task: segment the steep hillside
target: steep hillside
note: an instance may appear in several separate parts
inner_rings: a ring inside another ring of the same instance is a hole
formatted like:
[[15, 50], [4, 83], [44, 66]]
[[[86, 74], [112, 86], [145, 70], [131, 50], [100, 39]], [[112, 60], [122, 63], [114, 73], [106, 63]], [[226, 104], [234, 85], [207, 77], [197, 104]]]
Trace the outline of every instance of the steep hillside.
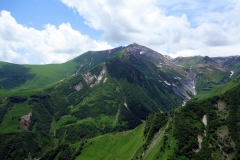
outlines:
[[149, 116], [144, 124], [144, 130], [142, 125], [141, 125], [133, 131], [110, 134], [94, 138], [83, 144], [77, 143], [73, 145], [81, 150], [80, 154], [77, 157], [77, 159], [99, 159], [103, 158], [110, 159], [114, 158], [123, 159], [168, 159], [172, 160], [179, 159], [191, 159], [195, 160], [204, 159], [212, 159], [216, 160], [223, 159], [239, 159], [239, 136], [240, 132], [239, 128], [240, 118], [239, 113], [240, 77], [231, 82], [236, 84], [234, 88], [228, 90], [223, 94], [219, 94], [214, 97], [197, 101], [193, 101], [178, 109], [173, 110], [167, 113], [153, 114]]
[[65, 79], [76, 74], [83, 72], [100, 63], [105, 61], [109, 58], [113, 58], [110, 56], [114, 56], [117, 54], [111, 54], [111, 52], [115, 52], [119, 51], [122, 47], [121, 47], [110, 50], [98, 51], [90, 51], [83, 54], [65, 63], [61, 64], [34, 65], [20, 65], [3, 62], [0, 62], [0, 88], [8, 90], [27, 90], [39, 88]]
[[[141, 54], [139, 52], [138, 47], [143, 47], [135, 44], [124, 48], [124, 47], [109, 51], [95, 52], [89, 52], [72, 61], [85, 64], [79, 68], [79, 72], [72, 75], [67, 78], [40, 89], [20, 91], [11, 91], [5, 92], [2, 89], [0, 113], [0, 131], [2, 139], [1, 144], [1, 157], [5, 159], [17, 157], [27, 158], [30, 152], [32, 157], [42, 157], [51, 150], [56, 147], [67, 147], [65, 144], [73, 143], [111, 132], [120, 132], [134, 128], [142, 123], [148, 115], [174, 108], [182, 104], [182, 98], [174, 94], [172, 87], [172, 83], [181, 82], [170, 78], [174, 76], [183, 76], [171, 66], [167, 65], [169, 61], [157, 53], [147, 48], [140, 48], [147, 53]], [[160, 62], [164, 65], [160, 70], [156, 65]], [[15, 150], [18, 146], [22, 146], [22, 150]], [[35, 147], [30, 148], [33, 142]], [[93, 59], [99, 57], [96, 61]]]
[[0, 65], [0, 83], [1, 89], [10, 90], [26, 90], [32, 89], [39, 88], [44, 86], [55, 82], [67, 77], [69, 73], [69, 75], [73, 74], [77, 67], [76, 64], [72, 63], [59, 64], [39, 65], [20, 65], [8, 63], [5, 63], [1, 62]]
[[[91, 157], [99, 159], [103, 157], [125, 159], [177, 159], [181, 158], [196, 159], [207, 159], [212, 156], [212, 158], [229, 159], [236, 157], [239, 151], [238, 144], [238, 139], [235, 135], [239, 134], [233, 125], [238, 126], [238, 108], [239, 101], [233, 97], [238, 97], [239, 85], [239, 77], [227, 83], [233, 76], [229, 75], [234, 68], [237, 74], [238, 59], [230, 59], [235, 64], [226, 66], [227, 61], [220, 61], [207, 57], [199, 57], [187, 59], [179, 58], [177, 62], [166, 57], [146, 47], [134, 43], [128, 46], [102, 51], [89, 51], [64, 64], [38, 65], [19, 65], [0, 62], [0, 86], [0, 159], [30, 159], [34, 158], [49, 159], [85, 159], [91, 155], [100, 147], [98, 156]], [[193, 99], [183, 107], [175, 109], [190, 100]], [[236, 122], [232, 122], [232, 117], [236, 118]], [[208, 148], [206, 144], [213, 147]]]
[[230, 75], [228, 75], [232, 78], [236, 77], [240, 75], [240, 56], [232, 56], [228, 57], [213, 57], [214, 60], [220, 64], [226, 67], [230, 70]]
[[238, 85], [222, 94], [217, 95], [217, 96], [199, 101], [194, 101], [188, 104], [184, 107], [179, 109], [175, 114], [176, 120], [174, 125], [175, 127], [174, 132], [175, 136], [178, 141], [178, 146], [175, 153], [172, 157], [172, 159], [183, 157], [190, 159], [239, 159], [239, 150], [240, 152], [239, 144], [240, 140], [239, 139], [240, 129], [239, 131], [240, 113], [239, 107], [240, 101], [239, 102], [240, 88], [240, 77], [234, 80]]
[[195, 78], [193, 83], [195, 83], [196, 91], [197, 93], [208, 90], [216, 86], [217, 85], [224, 84], [230, 80], [232, 78], [230, 68], [222, 63], [220, 63], [217, 59], [211, 58], [207, 56], [203, 57], [199, 56], [194, 56], [192, 57], [181, 57], [175, 58], [172, 62], [183, 67], [184, 67], [186, 72], [191, 72]]

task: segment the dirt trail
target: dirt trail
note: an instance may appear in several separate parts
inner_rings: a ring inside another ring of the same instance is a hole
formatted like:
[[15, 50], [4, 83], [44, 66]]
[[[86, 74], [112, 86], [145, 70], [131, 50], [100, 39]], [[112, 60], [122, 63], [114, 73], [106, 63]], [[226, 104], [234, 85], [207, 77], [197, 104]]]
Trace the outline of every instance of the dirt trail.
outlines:
[[168, 120], [166, 127], [164, 129], [160, 129], [158, 133], [156, 133], [153, 139], [149, 145], [147, 150], [146, 150], [144, 154], [143, 152], [144, 157], [143, 155], [143, 159], [147, 159], [146, 158], [150, 152], [157, 142], [161, 140], [162, 139], [166, 129], [168, 128], [169, 122]]
[[119, 113], [120, 115], [120, 109], [118, 109], [118, 111], [116, 115], [115, 122], [116, 123], [118, 123]]

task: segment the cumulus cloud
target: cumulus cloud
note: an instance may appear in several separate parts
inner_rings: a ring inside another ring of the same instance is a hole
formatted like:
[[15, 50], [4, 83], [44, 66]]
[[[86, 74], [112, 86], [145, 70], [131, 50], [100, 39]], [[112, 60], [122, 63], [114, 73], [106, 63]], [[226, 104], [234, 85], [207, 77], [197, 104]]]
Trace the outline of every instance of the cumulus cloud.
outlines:
[[178, 1], [172, 0], [163, 0], [159, 1], [155, 0], [122, 0], [120, 1], [104, 0], [95, 1], [97, 0], [61, 0], [64, 4], [78, 12], [85, 20], [85, 24], [97, 30], [101, 30], [104, 32], [101, 38], [105, 41], [118, 42], [136, 42], [154, 49], [164, 54], [178, 55], [183, 54], [188, 55], [193, 54], [199, 54], [203, 55], [207, 53], [209, 56], [217, 54], [220, 55], [233, 55], [240, 54], [236, 47], [240, 44], [240, 20], [238, 15], [240, 12], [240, 2], [235, 0], [223, 1], [225, 0], [199, 1], [182, 0]]
[[46, 25], [44, 30], [37, 30], [33, 28], [26, 27], [20, 24], [18, 24], [8, 11], [1, 11], [0, 14], [0, 60], [9, 62], [18, 63], [37, 63], [35, 64], [59, 63], [64, 62], [81, 54], [89, 50], [100, 50], [112, 48], [108, 43], [104, 42], [97, 41], [92, 39], [86, 35], [81, 34], [79, 31], [73, 30], [69, 23], [63, 23], [57, 27], [53, 25], [49, 24]]

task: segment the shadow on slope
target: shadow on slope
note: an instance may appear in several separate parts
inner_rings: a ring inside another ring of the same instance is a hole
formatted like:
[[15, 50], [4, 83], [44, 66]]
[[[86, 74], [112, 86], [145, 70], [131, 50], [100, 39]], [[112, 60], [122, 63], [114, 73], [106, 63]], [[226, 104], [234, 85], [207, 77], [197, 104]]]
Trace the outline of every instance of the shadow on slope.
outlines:
[[35, 74], [31, 74], [30, 71], [32, 69], [22, 66], [24, 65], [10, 64], [6, 64], [1, 67], [3, 68], [0, 68], [0, 87], [4, 89], [13, 89], [22, 85], [29, 79], [31, 79], [35, 77], [36, 76]]

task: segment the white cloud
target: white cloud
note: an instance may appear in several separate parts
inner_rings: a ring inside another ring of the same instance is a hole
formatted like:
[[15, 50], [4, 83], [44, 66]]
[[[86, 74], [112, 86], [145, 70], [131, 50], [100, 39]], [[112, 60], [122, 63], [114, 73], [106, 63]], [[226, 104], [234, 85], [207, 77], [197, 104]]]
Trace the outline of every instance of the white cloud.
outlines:
[[63, 23], [57, 27], [53, 25], [47, 24], [44, 30], [37, 30], [33, 28], [29, 28], [17, 23], [15, 19], [11, 16], [10, 12], [6, 11], [1, 11], [0, 14], [0, 60], [9, 62], [18, 63], [40, 63], [44, 64], [49, 63], [59, 63], [64, 62], [81, 54], [89, 50], [100, 50], [112, 48], [108, 43], [104, 42], [100, 42], [92, 39], [86, 35], [82, 35], [79, 31], [73, 30], [69, 23]]
[[69, 7], [77, 11], [85, 20], [85, 24], [86, 24], [95, 29], [104, 31], [102, 38], [105, 41], [129, 43], [136, 42], [154, 49], [164, 54], [169, 54], [173, 55], [186, 54], [186, 55], [197, 54], [213, 56], [217, 53], [221, 56], [240, 54], [238, 47], [240, 44], [240, 20], [238, 15], [240, 12], [240, 1], [235, 0], [223, 1], [225, 0], [201, 1], [182, 0], [178, 1], [172, 0], [163, 0], [159, 1], [155, 0], [123, 0], [119, 1], [105, 0], [60, 0]]

